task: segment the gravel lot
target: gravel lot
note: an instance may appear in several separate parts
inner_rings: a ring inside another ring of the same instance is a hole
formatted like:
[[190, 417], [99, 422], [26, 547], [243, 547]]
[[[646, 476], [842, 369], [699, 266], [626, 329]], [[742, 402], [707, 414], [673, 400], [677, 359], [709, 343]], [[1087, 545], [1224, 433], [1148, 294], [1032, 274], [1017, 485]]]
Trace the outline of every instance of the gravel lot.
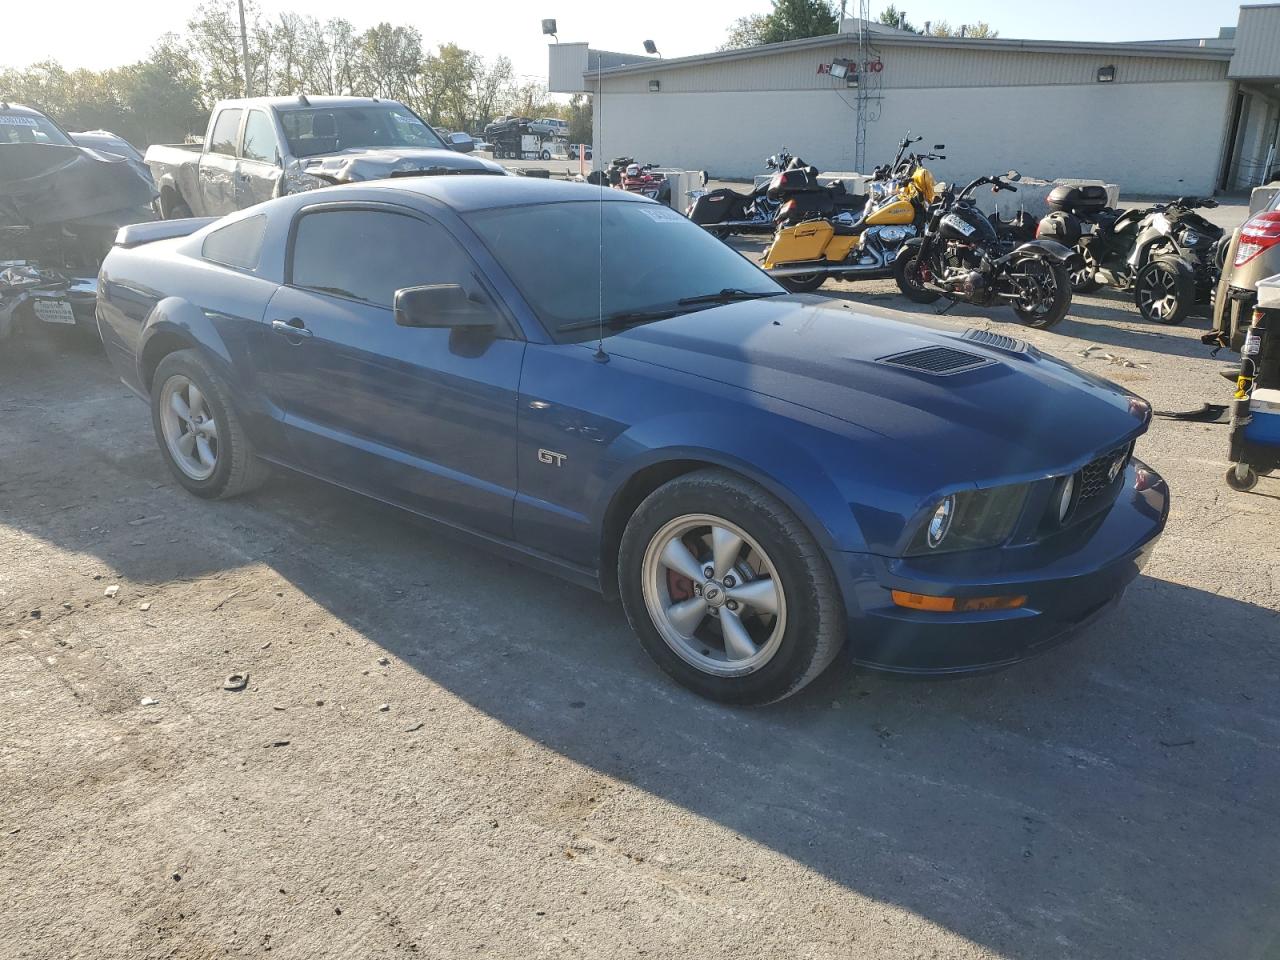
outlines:
[[[1280, 698], [1280, 550], [1280, 478], [1267, 478], [1248, 496], [1225, 487], [1225, 428], [1158, 421], [1137, 452], [1167, 477], [1175, 495], [1172, 520], [1151, 564], [1117, 610], [1067, 646], [995, 676], [947, 682], [899, 682], [837, 669], [794, 700], [759, 712], [719, 708], [673, 686], [645, 659], [616, 605], [405, 521], [404, 515], [294, 475], [242, 500], [208, 505], [185, 494], [164, 471], [145, 408], [118, 383], [95, 350], [44, 338], [0, 347], [0, 957], [120, 957], [582, 957], [1249, 958], [1280, 957]], [[952, 327], [991, 326], [1124, 384], [1163, 408], [1184, 409], [1228, 393], [1198, 339], [1204, 319], [1171, 330], [1144, 323], [1118, 295], [1083, 297], [1055, 332], [1024, 331], [1003, 311], [918, 312], [884, 282], [827, 287], [854, 307]], [[247, 670], [245, 691], [224, 692], [225, 677]]]

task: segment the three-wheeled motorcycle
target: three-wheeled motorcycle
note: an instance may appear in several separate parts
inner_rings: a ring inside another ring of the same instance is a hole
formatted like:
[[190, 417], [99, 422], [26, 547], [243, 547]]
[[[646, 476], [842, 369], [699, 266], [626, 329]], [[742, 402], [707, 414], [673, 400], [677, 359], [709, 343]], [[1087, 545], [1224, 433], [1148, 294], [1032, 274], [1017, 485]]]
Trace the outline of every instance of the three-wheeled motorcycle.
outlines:
[[1280, 277], [1273, 277], [1257, 283], [1257, 302], [1241, 348], [1240, 368], [1231, 405], [1229, 443], [1229, 467], [1225, 481], [1233, 489], [1246, 492], [1257, 484], [1259, 474], [1267, 474], [1280, 467]]

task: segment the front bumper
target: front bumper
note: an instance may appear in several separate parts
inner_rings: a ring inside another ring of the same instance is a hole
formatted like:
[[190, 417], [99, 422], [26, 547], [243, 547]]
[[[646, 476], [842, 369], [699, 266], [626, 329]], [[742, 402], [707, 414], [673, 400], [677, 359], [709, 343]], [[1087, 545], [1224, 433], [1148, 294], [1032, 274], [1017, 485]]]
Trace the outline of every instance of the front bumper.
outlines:
[[[1105, 611], [1142, 570], [1167, 520], [1170, 499], [1164, 479], [1140, 462], [1132, 459], [1118, 498], [1109, 510], [1072, 531], [1044, 543], [970, 554], [891, 559], [867, 554], [840, 553], [838, 574], [849, 614], [849, 648], [855, 663], [878, 670], [927, 676], [989, 671], [1013, 664], [1052, 647]], [[944, 614], [896, 607], [889, 596], [892, 589], [943, 597], [1027, 596], [1026, 604], [1016, 609]]]

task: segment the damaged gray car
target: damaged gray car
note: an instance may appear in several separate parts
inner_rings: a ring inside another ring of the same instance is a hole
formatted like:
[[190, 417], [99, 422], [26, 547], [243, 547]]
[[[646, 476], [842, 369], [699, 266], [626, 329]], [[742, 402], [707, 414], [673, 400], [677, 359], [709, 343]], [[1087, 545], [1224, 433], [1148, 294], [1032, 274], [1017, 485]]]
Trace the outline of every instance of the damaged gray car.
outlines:
[[275, 197], [334, 184], [391, 177], [460, 174], [506, 175], [505, 168], [491, 161], [457, 152], [406, 106], [395, 101], [363, 97], [318, 97], [296, 96], [222, 100], [214, 107], [203, 142], [151, 146], [144, 155], [160, 193], [160, 212], [165, 219], [224, 215]]
[[121, 226], [155, 219], [153, 202], [157, 194], [149, 176], [126, 157], [80, 145], [51, 118], [37, 110], [16, 103], [0, 102], [0, 340], [24, 323], [67, 325], [97, 332], [93, 314], [95, 277]]

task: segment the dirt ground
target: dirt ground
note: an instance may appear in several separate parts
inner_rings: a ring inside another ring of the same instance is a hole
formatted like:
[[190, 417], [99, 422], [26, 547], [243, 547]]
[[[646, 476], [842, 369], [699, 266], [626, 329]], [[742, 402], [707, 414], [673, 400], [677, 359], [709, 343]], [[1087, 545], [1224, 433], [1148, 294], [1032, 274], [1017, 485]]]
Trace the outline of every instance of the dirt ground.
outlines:
[[[186, 495], [165, 473], [144, 406], [124, 389], [94, 350], [44, 338], [0, 346], [0, 956], [30, 958], [392, 957], [929, 958], [1280, 958], [1280, 614], [1280, 477], [1240, 495], [1225, 487], [1225, 427], [1158, 421], [1137, 451], [1170, 480], [1174, 513], [1152, 563], [1116, 610], [1068, 645], [998, 675], [948, 682], [900, 682], [838, 668], [791, 702], [755, 712], [721, 708], [677, 689], [646, 659], [614, 604], [418, 526], [402, 515], [313, 481], [286, 475], [244, 500], [209, 504]], [[1228, 387], [1198, 341], [1204, 320], [1171, 330], [1144, 323], [1118, 295], [1084, 297], [1054, 332], [1025, 332], [1007, 310], [912, 314], [887, 282], [827, 289], [861, 308], [954, 327], [991, 326], [1133, 388], [1163, 410], [1225, 399]], [[248, 671], [247, 690], [224, 691], [227, 675]]]

